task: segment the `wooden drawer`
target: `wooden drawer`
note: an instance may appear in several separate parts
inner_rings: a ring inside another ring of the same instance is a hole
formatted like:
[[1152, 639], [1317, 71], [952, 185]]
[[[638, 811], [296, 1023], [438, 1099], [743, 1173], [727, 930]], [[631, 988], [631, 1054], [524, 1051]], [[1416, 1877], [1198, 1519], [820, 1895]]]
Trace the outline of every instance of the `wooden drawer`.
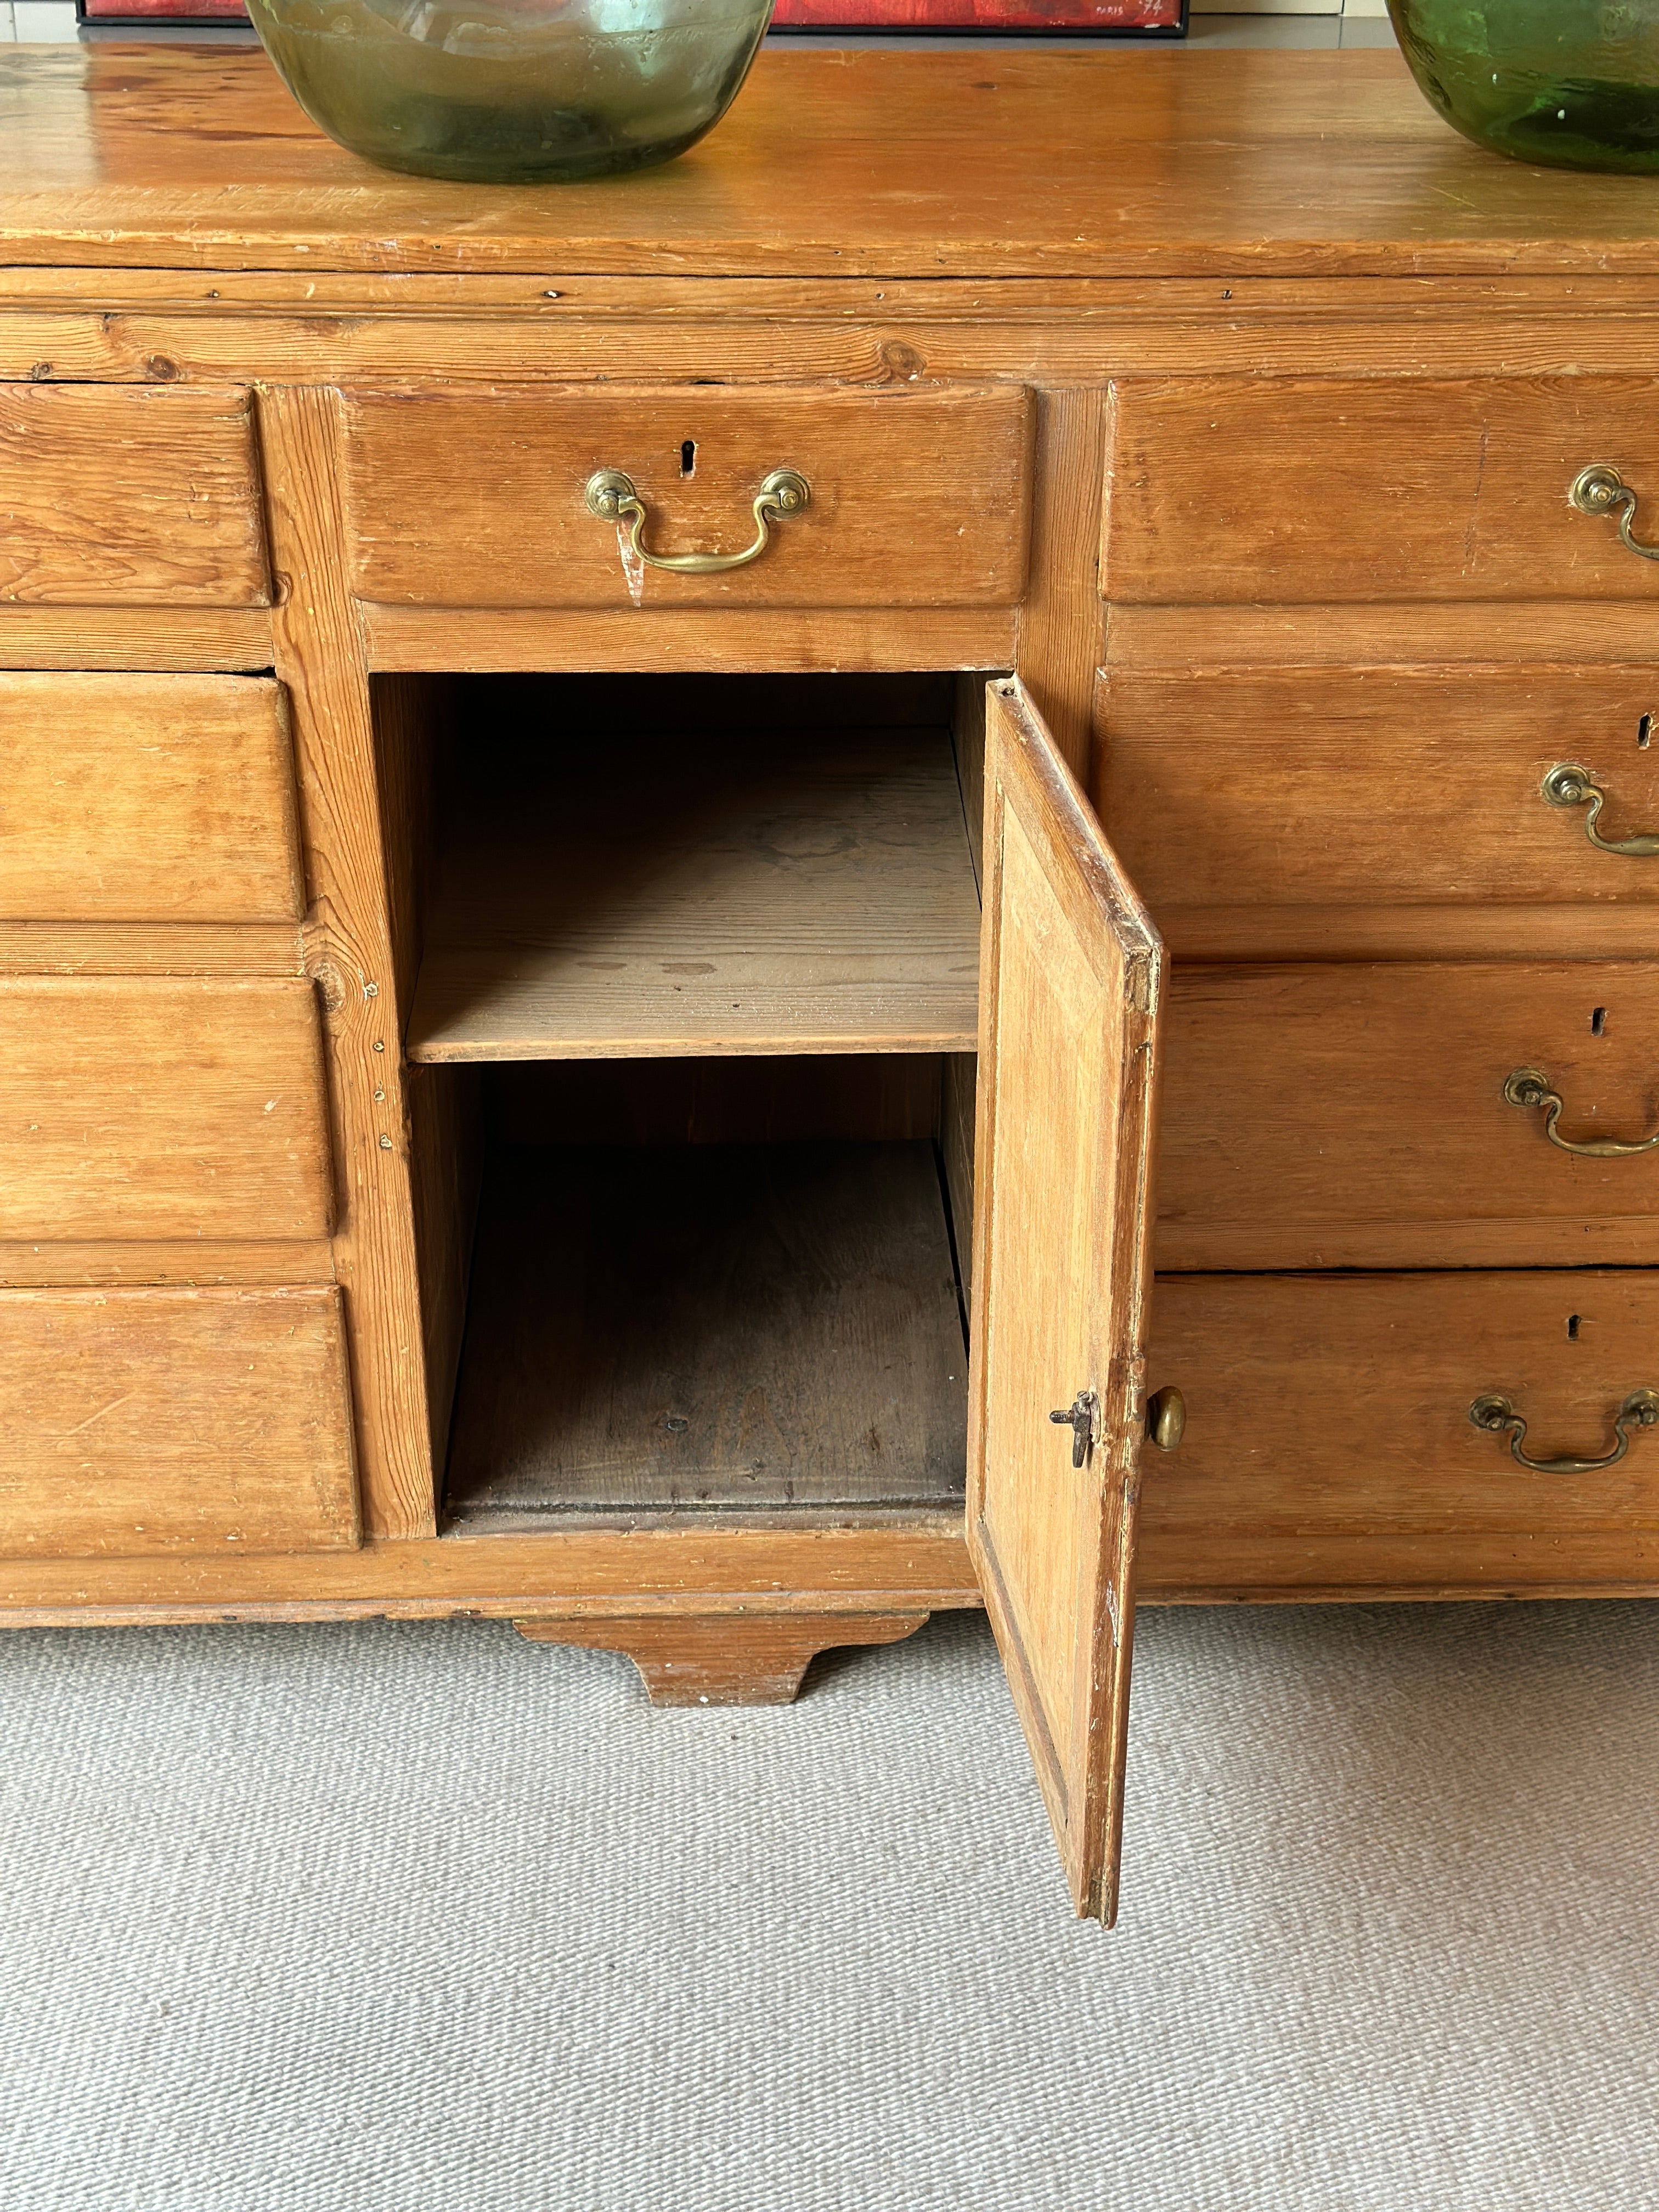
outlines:
[[1507, 1103], [1503, 1086], [1515, 1070], [1540, 1069], [1563, 1097], [1562, 1137], [1639, 1139], [1659, 1127], [1659, 963], [1633, 963], [1178, 966], [1170, 1001], [1159, 1164], [1158, 1265], [1170, 1269], [1519, 1265], [1659, 1260], [1659, 1152], [1619, 1158], [1574, 1158], [1547, 1140], [1543, 1114]]
[[[1023, 595], [1026, 561], [1031, 405], [1022, 387], [873, 393], [848, 390], [503, 391], [487, 395], [356, 393], [348, 409], [348, 496], [355, 590], [368, 601], [449, 607], [966, 607], [1014, 605]], [[703, 576], [625, 568], [617, 524], [594, 519], [585, 490], [596, 471], [624, 471], [649, 512], [641, 542], [654, 555], [738, 551], [756, 538], [753, 503], [764, 479], [782, 468], [799, 471], [811, 484], [810, 506], [775, 526], [768, 550], [750, 565]]]
[[1606, 792], [1596, 834], [1611, 842], [1659, 830], [1659, 668], [1293, 669], [1113, 672], [1101, 689], [1097, 807], [1127, 870], [1160, 922], [1188, 908], [1356, 908], [1393, 904], [1511, 910], [1519, 942], [1539, 904], [1659, 905], [1659, 847], [1644, 857], [1596, 850], [1585, 834], [1589, 806], [1547, 804], [1543, 782], [1553, 769], [1577, 763]]
[[1652, 380], [1589, 375], [1552, 378], [1126, 380], [1115, 386], [1102, 588], [1118, 603], [1170, 604], [1659, 599], [1659, 568], [1621, 547], [1613, 522], [1576, 513], [1567, 495], [1589, 465], [1611, 462], [1641, 497], [1637, 535], [1659, 538], [1659, 414]]
[[1584, 1473], [1535, 1474], [1515, 1463], [1507, 1435], [1474, 1427], [1469, 1409], [1483, 1395], [1503, 1394], [1528, 1425], [1522, 1448], [1533, 1458], [1597, 1458], [1614, 1448], [1613, 1415], [1634, 1390], [1659, 1388], [1659, 1275], [1589, 1270], [1564, 1273], [1159, 1278], [1152, 1301], [1149, 1370], [1159, 1382], [1179, 1381], [1188, 1417], [1179, 1449], [1149, 1469], [1143, 1507], [1146, 1534], [1159, 1544], [1173, 1533], [1332, 1535], [1659, 1528], [1659, 1431], [1632, 1425], [1628, 1453], [1617, 1465]]
[[0, 1552], [6, 1555], [137, 1554], [186, 1548], [247, 1553], [337, 1550], [359, 1541], [345, 1339], [337, 1288], [296, 1290], [10, 1291], [0, 1293]]
[[306, 981], [11, 978], [0, 985], [0, 1242], [172, 1238], [270, 1239], [320, 1237], [331, 1227], [331, 1184], [319, 1020], [313, 987]]
[[298, 920], [305, 908], [285, 691], [271, 680], [210, 675], [0, 673], [0, 917], [15, 920], [239, 921]]
[[107, 386], [0, 384], [0, 600], [47, 605], [249, 606], [270, 603], [250, 398], [241, 389], [227, 386]]

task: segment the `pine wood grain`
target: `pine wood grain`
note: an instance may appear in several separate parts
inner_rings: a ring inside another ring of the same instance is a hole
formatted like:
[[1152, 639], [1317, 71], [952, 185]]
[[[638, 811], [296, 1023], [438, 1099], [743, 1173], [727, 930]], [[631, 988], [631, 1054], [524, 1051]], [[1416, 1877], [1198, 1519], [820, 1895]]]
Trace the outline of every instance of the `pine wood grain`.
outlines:
[[493, 1160], [480, 1230], [449, 1467], [447, 1507], [459, 1524], [525, 1528], [558, 1516], [719, 1517], [823, 1508], [912, 1511], [961, 1498], [967, 1377], [957, 1292], [933, 1146], [915, 1143], [506, 1150]]
[[193, 675], [24, 674], [0, 672], [0, 776], [7, 796], [0, 818], [0, 914], [22, 919], [226, 921], [297, 920], [305, 911], [291, 748], [283, 692], [269, 680]]
[[1111, 670], [1100, 694], [1095, 800], [1127, 869], [1163, 927], [1171, 908], [1255, 909], [1318, 908], [1327, 927], [1335, 909], [1436, 907], [1453, 931], [1462, 908], [1482, 931], [1508, 929], [1511, 943], [1535, 949], [1537, 907], [1635, 908], [1638, 931], [1659, 898], [1659, 861], [1598, 853], [1585, 837], [1586, 811], [1547, 805], [1540, 787], [1552, 766], [1583, 763], [1609, 793], [1599, 834], [1614, 841], [1659, 825], [1659, 667], [1555, 667], [1508, 664], [1478, 668]]
[[1573, 1158], [1547, 1141], [1540, 1115], [1507, 1104], [1501, 1087], [1516, 1067], [1542, 1068], [1566, 1100], [1561, 1134], [1640, 1139], [1659, 1127], [1659, 1092], [1650, 1042], [1659, 1016], [1659, 970], [1651, 964], [1517, 962], [1188, 968], [1177, 971], [1169, 1008], [1165, 1103], [1159, 1154], [1159, 1267], [1180, 1268], [1561, 1264], [1571, 1254], [1590, 1261], [1648, 1255], [1598, 1246], [1594, 1230], [1643, 1231], [1659, 1210], [1659, 1157]]
[[1396, 53], [1106, 50], [1034, 54], [961, 52], [767, 52], [721, 128], [678, 163], [624, 179], [561, 187], [552, 234], [544, 188], [475, 189], [368, 170], [308, 124], [258, 53], [100, 46], [12, 50], [0, 66], [0, 258], [150, 268], [397, 271], [435, 275], [568, 268], [579, 273], [891, 276], [1125, 274], [1294, 276], [1653, 273], [1659, 258], [1645, 191], [1619, 177], [1542, 173], [1496, 160], [1454, 137], [1424, 103]]
[[200, 1238], [80, 1242], [0, 1242], [0, 1287], [210, 1286], [217, 1285], [295, 1285], [333, 1281], [332, 1250], [326, 1237], [292, 1242], [264, 1237], [256, 1241]]
[[1659, 1597], [1659, 1540], [1646, 1531], [1540, 1533], [1258, 1536], [1184, 1530], [1146, 1533], [1139, 1555], [1139, 1603], [1308, 1603]]
[[249, 398], [236, 388], [161, 389], [0, 384], [0, 599], [46, 605], [257, 606], [269, 600]]
[[1575, 665], [1584, 661], [1642, 666], [1652, 654], [1651, 617], [1640, 605], [1531, 598], [1510, 602], [1471, 601], [1190, 606], [1115, 605], [1109, 610], [1106, 659], [1110, 665], [1135, 669], [1324, 666], [1346, 669], [1401, 665]]
[[[789, 385], [821, 380], [871, 388], [1007, 380], [1064, 392], [1112, 376], [1250, 374], [1545, 375], [1595, 372], [1644, 375], [1652, 355], [1653, 287], [1616, 277], [1459, 284], [1455, 279], [1277, 283], [1241, 274], [1202, 284], [1164, 277], [910, 283], [738, 278], [441, 278], [320, 273], [303, 284], [283, 272], [241, 273], [240, 310], [232, 307], [229, 271], [221, 308], [113, 312], [111, 294], [164, 283], [165, 271], [71, 271], [0, 270], [0, 302], [31, 277], [53, 276], [62, 296], [54, 313], [14, 308], [0, 319], [0, 377], [137, 383], [239, 380], [381, 387], [406, 379], [412, 351], [424, 376], [463, 387], [636, 380]], [[302, 301], [307, 287], [330, 313]]]
[[0, 1120], [0, 1238], [28, 1241], [197, 1237], [291, 1240], [329, 1233], [334, 1195], [316, 994], [306, 981], [14, 977], [0, 981], [0, 1066], [6, 1113]]
[[1650, 603], [1659, 597], [1659, 570], [1624, 550], [1613, 525], [1575, 512], [1566, 495], [1580, 471], [1595, 461], [1615, 464], [1653, 511], [1659, 500], [1659, 439], [1653, 431], [1648, 379], [1569, 375], [1528, 379], [1269, 378], [1122, 380], [1115, 386], [1108, 511], [1103, 541], [1103, 590], [1118, 603], [1199, 605], [1234, 602], [1496, 601], [1549, 598]]
[[412, 608], [362, 604], [359, 617], [368, 664], [375, 670], [429, 672], [911, 672], [919, 668], [1003, 670], [1015, 663], [1016, 610], [815, 610], [672, 607], [661, 596], [640, 610], [558, 611]]
[[272, 658], [270, 611], [170, 606], [166, 624], [158, 624], [152, 613], [131, 608], [37, 606], [0, 602], [0, 667], [72, 671], [255, 672], [270, 667]]
[[[968, 1504], [968, 1535], [1079, 1911], [1115, 1917], [1133, 1604], [1133, 1564], [1142, 1406], [1161, 948], [1063, 759], [1016, 683], [993, 687], [988, 725], [984, 856], [987, 935], [981, 1009]], [[1071, 1466], [1073, 1435], [1048, 1418], [1086, 1391], [1097, 1401], [1097, 1425], [1083, 1467]]]
[[1021, 611], [1017, 659], [1035, 704], [1074, 775], [1087, 782], [1092, 757], [1094, 691], [1103, 651], [1104, 617], [1093, 555], [1099, 542], [1107, 455], [1104, 396], [1097, 389], [1043, 391], [1038, 395], [1034, 551], [1030, 594]]
[[303, 927], [296, 924], [154, 922], [150, 923], [0, 921], [0, 972], [71, 975], [222, 975], [243, 979], [263, 975], [298, 978], [303, 972]]
[[681, 1054], [963, 1050], [975, 1040], [979, 917], [960, 793], [949, 739], [943, 732], [732, 733], [690, 744], [677, 731], [603, 741], [600, 731], [568, 727], [551, 738], [543, 778], [516, 790], [489, 787], [447, 854], [406, 1043], [414, 1062]]
[[811, 1660], [827, 1648], [883, 1645], [902, 1640], [925, 1626], [926, 1613], [731, 1613], [610, 1620], [520, 1620], [514, 1624], [529, 1641], [624, 1651], [638, 1669], [653, 1705], [673, 1708], [770, 1705], [793, 1703]]
[[632, 1619], [658, 1612], [712, 1615], [738, 1609], [813, 1614], [920, 1613], [979, 1606], [980, 1594], [966, 1555], [958, 1510], [874, 1526], [781, 1529], [700, 1525], [694, 1530], [591, 1531], [366, 1541], [359, 1551], [295, 1557], [228, 1558], [192, 1553], [137, 1559], [0, 1560], [0, 1626], [48, 1625], [52, 1620], [264, 1619], [443, 1618], [460, 1613], [495, 1619]]
[[294, 1553], [356, 1546], [358, 1534], [345, 1346], [337, 1290], [3, 1291], [0, 1299], [0, 1551], [38, 1557], [137, 1554], [194, 1547], [222, 1556], [228, 1551]]
[[1469, 1405], [1488, 1391], [1509, 1395], [1530, 1424], [1525, 1448], [1534, 1457], [1598, 1456], [1613, 1448], [1612, 1415], [1634, 1389], [1659, 1387], [1659, 1279], [1650, 1269], [1616, 1273], [1583, 1269], [1567, 1272], [1159, 1278], [1153, 1299], [1150, 1356], [1159, 1373], [1179, 1374], [1189, 1411], [1182, 1447], [1149, 1480], [1142, 1510], [1146, 1534], [1270, 1537], [1534, 1534], [1659, 1533], [1659, 1444], [1640, 1431], [1616, 1468], [1572, 1476], [1541, 1476], [1515, 1465], [1506, 1439], [1474, 1428]]
[[[345, 447], [354, 589], [363, 599], [399, 605], [586, 608], [1008, 606], [1021, 598], [1025, 580], [1032, 403], [1021, 387], [912, 391], [902, 386], [877, 393], [824, 388], [495, 392], [483, 397], [429, 390], [349, 395]], [[746, 568], [707, 576], [630, 572], [620, 556], [617, 526], [595, 520], [584, 501], [588, 478], [603, 468], [625, 471], [649, 513], [642, 544], [657, 556], [743, 550], [755, 540], [754, 499], [767, 477], [787, 466], [811, 483], [811, 506], [775, 526], [767, 551]]]
[[321, 985], [326, 1019], [334, 1144], [342, 1202], [333, 1238], [336, 1269], [345, 1294], [364, 1525], [372, 1534], [418, 1536], [435, 1529], [435, 1496], [400, 1036], [407, 1015], [391, 932], [392, 890], [385, 868], [388, 842], [368, 673], [345, 581], [345, 532], [338, 487], [339, 399], [329, 392], [283, 389], [260, 394], [260, 432], [269, 483], [271, 550], [283, 584], [273, 620], [277, 674], [290, 695], [312, 901], [309, 966]]

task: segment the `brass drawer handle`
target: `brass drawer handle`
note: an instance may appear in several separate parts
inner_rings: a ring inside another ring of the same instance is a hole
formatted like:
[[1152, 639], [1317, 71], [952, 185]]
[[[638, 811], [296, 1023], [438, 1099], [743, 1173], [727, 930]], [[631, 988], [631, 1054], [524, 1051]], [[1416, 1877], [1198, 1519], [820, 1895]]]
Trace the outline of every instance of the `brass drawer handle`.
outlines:
[[1624, 1141], [1615, 1139], [1574, 1140], [1561, 1136], [1557, 1125], [1565, 1104], [1543, 1073], [1528, 1067], [1514, 1070], [1505, 1079], [1502, 1093], [1506, 1102], [1523, 1110], [1546, 1110], [1546, 1133], [1550, 1141], [1562, 1150], [1577, 1156], [1602, 1158], [1632, 1156], [1659, 1149], [1659, 1132], [1641, 1140]]
[[1632, 526], [1639, 495], [1625, 483], [1618, 470], [1608, 464], [1594, 464], [1581, 472], [1570, 489], [1570, 502], [1577, 512], [1597, 518], [1617, 514], [1620, 539], [1629, 550], [1644, 559], [1659, 562], [1659, 547], [1638, 543], [1632, 535]]
[[651, 568], [682, 574], [708, 574], [739, 568], [757, 560], [769, 547], [772, 524], [805, 511], [811, 501], [809, 481], [794, 470], [781, 469], [768, 476], [752, 502], [757, 533], [753, 544], [736, 554], [690, 554], [664, 557], [651, 553], [641, 542], [647, 514], [631, 478], [620, 471], [603, 470], [592, 476], [586, 488], [586, 506], [593, 516], [603, 520], [630, 523], [629, 543], [631, 555]]
[[1509, 1397], [1493, 1393], [1478, 1397], [1469, 1407], [1469, 1419], [1476, 1428], [1493, 1433], [1510, 1432], [1510, 1453], [1517, 1464], [1530, 1471], [1550, 1475], [1579, 1475], [1613, 1467], [1624, 1458], [1631, 1444], [1630, 1426], [1647, 1428], [1659, 1425], [1659, 1391], [1643, 1388], [1630, 1394], [1612, 1418], [1616, 1440], [1613, 1449], [1595, 1459], [1569, 1456], [1538, 1461], [1528, 1455], [1522, 1449], [1528, 1425]]
[[1659, 855], [1659, 834], [1643, 833], [1620, 841], [1607, 841], [1600, 835], [1596, 825], [1607, 797], [1603, 790], [1593, 781], [1589, 770], [1578, 763], [1562, 763], [1551, 768], [1542, 781], [1541, 793], [1545, 801], [1553, 806], [1569, 809], [1589, 804], [1589, 811], [1584, 823], [1585, 833], [1591, 845], [1600, 851], [1619, 855], [1643, 857]]

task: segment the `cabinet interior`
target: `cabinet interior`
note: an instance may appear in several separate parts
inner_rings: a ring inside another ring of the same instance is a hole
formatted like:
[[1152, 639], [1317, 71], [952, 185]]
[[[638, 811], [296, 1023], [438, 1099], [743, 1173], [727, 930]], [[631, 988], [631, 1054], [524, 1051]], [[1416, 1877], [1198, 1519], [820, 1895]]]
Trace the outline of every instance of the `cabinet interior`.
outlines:
[[561, 1526], [824, 1525], [960, 1512], [966, 1468], [966, 1345], [979, 923], [977, 844], [985, 678], [932, 674], [886, 677], [398, 677], [376, 678], [376, 720], [393, 865], [425, 1343], [444, 1526], [469, 1535]]

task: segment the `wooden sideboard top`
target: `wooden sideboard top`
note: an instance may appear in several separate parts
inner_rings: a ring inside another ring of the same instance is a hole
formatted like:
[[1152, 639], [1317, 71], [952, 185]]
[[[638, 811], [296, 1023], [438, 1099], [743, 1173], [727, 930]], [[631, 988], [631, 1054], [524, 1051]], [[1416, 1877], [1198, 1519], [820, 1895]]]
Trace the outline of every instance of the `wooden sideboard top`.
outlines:
[[1120, 49], [1038, 55], [987, 45], [982, 51], [766, 52], [726, 122], [694, 151], [666, 167], [591, 185], [479, 188], [389, 174], [338, 149], [307, 119], [258, 51], [128, 45], [0, 49], [0, 264], [27, 267], [884, 278], [1516, 276], [1659, 273], [1659, 181], [1532, 170], [1471, 147], [1431, 114], [1395, 53]]

